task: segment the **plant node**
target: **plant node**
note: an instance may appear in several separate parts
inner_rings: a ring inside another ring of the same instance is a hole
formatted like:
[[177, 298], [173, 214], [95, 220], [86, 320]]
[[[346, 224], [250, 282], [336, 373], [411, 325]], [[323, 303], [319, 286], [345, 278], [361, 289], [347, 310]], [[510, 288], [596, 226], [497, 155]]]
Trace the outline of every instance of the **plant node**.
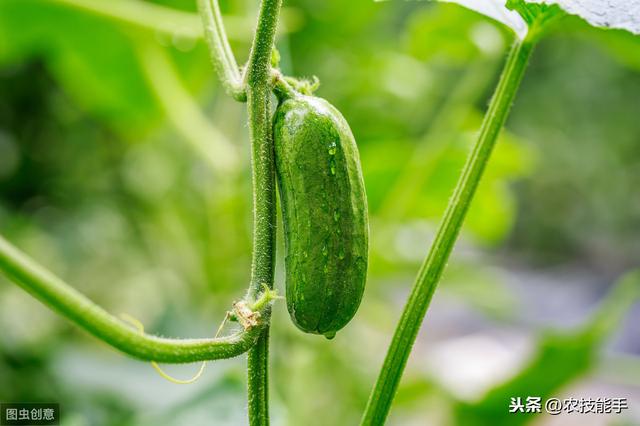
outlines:
[[229, 314], [230, 319], [236, 321], [241, 324], [244, 329], [247, 330], [253, 327], [258, 326], [260, 317], [261, 317], [260, 312], [251, 309], [248, 302], [241, 300], [233, 303], [233, 310]]
[[263, 283], [262, 286], [264, 290], [257, 299], [253, 302], [244, 299], [233, 303], [233, 307], [231, 311], [227, 312], [227, 319], [237, 322], [242, 326], [244, 330], [248, 330], [252, 328], [260, 325], [260, 320], [262, 316], [261, 312], [265, 309], [270, 306], [273, 301], [277, 299], [282, 299], [282, 297], [277, 294], [277, 291], [271, 289], [268, 285]]

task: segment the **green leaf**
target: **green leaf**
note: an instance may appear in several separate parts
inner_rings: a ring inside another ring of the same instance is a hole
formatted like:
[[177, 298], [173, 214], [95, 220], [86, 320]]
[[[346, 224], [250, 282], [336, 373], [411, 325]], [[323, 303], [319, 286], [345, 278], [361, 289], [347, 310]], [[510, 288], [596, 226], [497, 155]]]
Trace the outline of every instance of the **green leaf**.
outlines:
[[544, 333], [539, 340], [534, 354], [524, 368], [512, 378], [490, 390], [483, 398], [475, 402], [459, 402], [454, 411], [458, 424], [474, 426], [487, 425], [521, 425], [531, 422], [534, 416], [541, 416], [531, 413], [509, 413], [508, 406], [511, 397], [520, 397], [524, 399], [528, 396], [541, 397], [543, 402], [550, 397], [554, 397], [565, 386], [588, 373], [597, 362], [599, 350], [607, 337], [613, 333], [630, 308], [638, 299], [640, 291], [640, 272], [632, 271], [621, 278], [586, 324], [576, 330], [563, 332], [551, 331]]
[[407, 27], [407, 45], [410, 53], [415, 57], [424, 61], [430, 61], [435, 60], [452, 64], [468, 66], [469, 61], [485, 56], [502, 55], [506, 41], [511, 35], [507, 29], [491, 20], [470, 10], [446, 3], [442, 3], [435, 7], [416, 12], [412, 15]]
[[141, 72], [137, 57], [131, 46], [129, 35], [109, 21], [52, 3], [34, 0], [1, 0], [0, 5], [0, 66], [43, 59], [47, 69], [54, 77], [65, 93], [93, 116], [106, 121], [120, 131], [127, 132], [144, 129], [157, 122], [161, 114]]
[[545, 7], [545, 5], [557, 5], [567, 13], [578, 16], [587, 21], [590, 25], [601, 28], [609, 28], [626, 30], [636, 35], [640, 35], [640, 0], [610, 0], [606, 1], [598, 0], [509, 0], [510, 3], [518, 3], [520, 8], [525, 1], [529, 7]]
[[452, 0], [439, 0], [443, 2], [455, 3], [493, 19], [510, 28], [520, 39], [538, 37], [548, 28], [549, 24], [566, 13], [578, 16], [594, 27], [613, 29], [622, 29], [637, 35], [640, 35], [640, 0], [610, 0], [605, 2], [600, 0], [505, 0]]
[[[535, 160], [536, 152], [532, 147], [508, 132], [503, 132], [495, 150], [492, 163], [489, 168], [474, 200], [474, 208], [469, 212], [466, 229], [475, 241], [482, 244], [492, 245], [502, 241], [511, 229], [515, 219], [516, 207], [509, 183], [526, 176], [531, 172]], [[417, 188], [418, 192], [411, 194], [411, 202], [401, 220], [427, 219], [436, 222], [441, 216], [451, 195], [459, 171], [467, 157], [471, 141], [475, 133], [470, 129], [476, 129], [481, 116], [474, 114], [465, 125], [461, 135], [445, 142], [447, 146], [435, 160], [424, 165], [429, 168], [427, 181]], [[411, 157], [414, 142], [405, 140], [381, 140], [362, 146], [361, 152], [370, 208], [374, 215], [379, 215], [381, 206], [386, 200], [393, 185]], [[392, 204], [398, 200], [391, 200]]]
[[493, 19], [503, 24], [509, 28], [521, 39], [538, 37], [544, 33], [553, 21], [567, 13], [578, 16], [594, 27], [612, 29], [622, 29], [637, 35], [640, 34], [640, 0], [610, 0], [605, 2], [600, 0], [505, 0], [453, 0], [439, 0], [443, 2], [455, 3]]

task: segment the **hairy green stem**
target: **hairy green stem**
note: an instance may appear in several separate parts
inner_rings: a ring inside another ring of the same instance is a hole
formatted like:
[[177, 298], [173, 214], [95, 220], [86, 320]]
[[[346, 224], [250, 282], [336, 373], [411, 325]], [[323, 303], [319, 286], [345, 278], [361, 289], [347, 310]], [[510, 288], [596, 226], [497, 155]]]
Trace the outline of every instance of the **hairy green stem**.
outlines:
[[526, 40], [515, 42], [511, 50], [485, 117], [476, 143], [466, 163], [427, 257], [421, 267], [415, 283], [396, 329], [378, 378], [371, 394], [361, 422], [362, 425], [382, 425], [386, 420], [408, 358], [433, 295], [457, 238], [470, 204], [476, 191], [500, 131], [503, 126], [524, 73], [534, 44]]
[[[87, 331], [115, 348], [132, 356], [144, 360], [169, 363], [181, 363], [228, 358], [240, 355], [250, 349], [261, 334], [262, 328], [258, 327], [236, 333], [226, 337], [205, 339], [168, 339], [140, 333], [126, 323], [111, 315], [49, 271], [42, 267], [0, 236], [0, 269], [6, 276], [43, 303]], [[265, 324], [269, 319], [269, 310], [268, 306], [260, 313]]]
[[246, 94], [242, 77], [227, 38], [218, 2], [217, 0], [198, 0], [198, 8], [203, 22], [205, 37], [214, 66], [223, 85], [228, 95], [241, 102], [246, 101]]
[[[275, 262], [276, 211], [275, 165], [271, 117], [271, 58], [282, 0], [262, 0], [255, 34], [246, 73], [249, 126], [252, 150], [252, 159], [254, 215], [253, 253], [251, 283], [248, 295], [254, 294], [265, 284], [272, 288]], [[267, 326], [259, 338], [257, 343], [248, 353], [248, 399], [249, 421], [252, 426], [269, 425], [268, 398], [268, 377], [269, 331]]]

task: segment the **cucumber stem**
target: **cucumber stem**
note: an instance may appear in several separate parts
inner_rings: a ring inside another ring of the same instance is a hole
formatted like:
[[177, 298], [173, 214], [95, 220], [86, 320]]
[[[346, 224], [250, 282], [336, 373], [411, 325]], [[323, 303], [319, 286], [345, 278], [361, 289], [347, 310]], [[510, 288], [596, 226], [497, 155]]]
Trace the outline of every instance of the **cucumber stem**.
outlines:
[[512, 47], [482, 125], [478, 139], [465, 165], [429, 253], [420, 269], [414, 285], [396, 329], [380, 372], [369, 399], [360, 425], [375, 426], [384, 424], [388, 415], [410, 353], [431, 300], [456, 241], [468, 210], [490, 157], [497, 138], [505, 122], [528, 63], [535, 42], [526, 39], [516, 41]]
[[[249, 125], [252, 153], [253, 211], [253, 255], [251, 273], [251, 282], [247, 299], [254, 300], [258, 297], [263, 285], [273, 288], [275, 258], [276, 214], [275, 164], [271, 117], [272, 66], [271, 62], [279, 13], [283, 0], [262, 0], [255, 34], [246, 72]], [[251, 426], [265, 426], [269, 424], [268, 386], [269, 336], [268, 324], [263, 330], [255, 346], [250, 349], [247, 360], [248, 372], [248, 406], [249, 422]]]
[[239, 102], [245, 102], [247, 98], [243, 79], [232, 51], [225, 30], [218, 2], [218, 0], [198, 0], [198, 7], [203, 23], [205, 40], [209, 49], [211, 58], [220, 80], [227, 94]]
[[[168, 339], [140, 333], [106, 311], [52, 273], [41, 266], [6, 240], [0, 236], [0, 271], [19, 286], [53, 310], [70, 320], [88, 332], [106, 343], [123, 352], [142, 360], [169, 363], [181, 363], [228, 358], [240, 355], [250, 349], [260, 335], [261, 327], [256, 327], [250, 330], [242, 331], [226, 337], [209, 339]], [[269, 321], [269, 306], [265, 306], [260, 314], [265, 324]]]

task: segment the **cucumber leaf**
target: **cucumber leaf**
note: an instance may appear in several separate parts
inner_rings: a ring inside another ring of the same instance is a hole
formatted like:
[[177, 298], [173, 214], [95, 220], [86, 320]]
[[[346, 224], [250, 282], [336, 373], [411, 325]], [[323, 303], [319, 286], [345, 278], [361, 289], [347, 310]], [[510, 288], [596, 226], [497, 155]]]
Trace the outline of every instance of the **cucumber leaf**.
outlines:
[[[546, 5], [557, 5], [567, 13], [578, 16], [586, 21], [592, 26], [602, 28], [621, 29], [626, 30], [636, 35], [640, 35], [640, 0], [610, 0], [606, 1], [598, 0], [526, 0], [530, 7], [534, 3], [539, 6]], [[510, 1], [510, 3], [523, 4], [525, 0]]]
[[512, 30], [518, 38], [522, 40], [526, 38], [533, 39], [537, 38], [549, 28], [549, 23], [566, 14], [576, 15], [595, 27], [609, 29], [623, 29], [635, 34], [640, 34], [640, 0], [611, 0], [607, 1], [595, 0], [438, 0], [442, 2], [455, 3], [501, 23]]

